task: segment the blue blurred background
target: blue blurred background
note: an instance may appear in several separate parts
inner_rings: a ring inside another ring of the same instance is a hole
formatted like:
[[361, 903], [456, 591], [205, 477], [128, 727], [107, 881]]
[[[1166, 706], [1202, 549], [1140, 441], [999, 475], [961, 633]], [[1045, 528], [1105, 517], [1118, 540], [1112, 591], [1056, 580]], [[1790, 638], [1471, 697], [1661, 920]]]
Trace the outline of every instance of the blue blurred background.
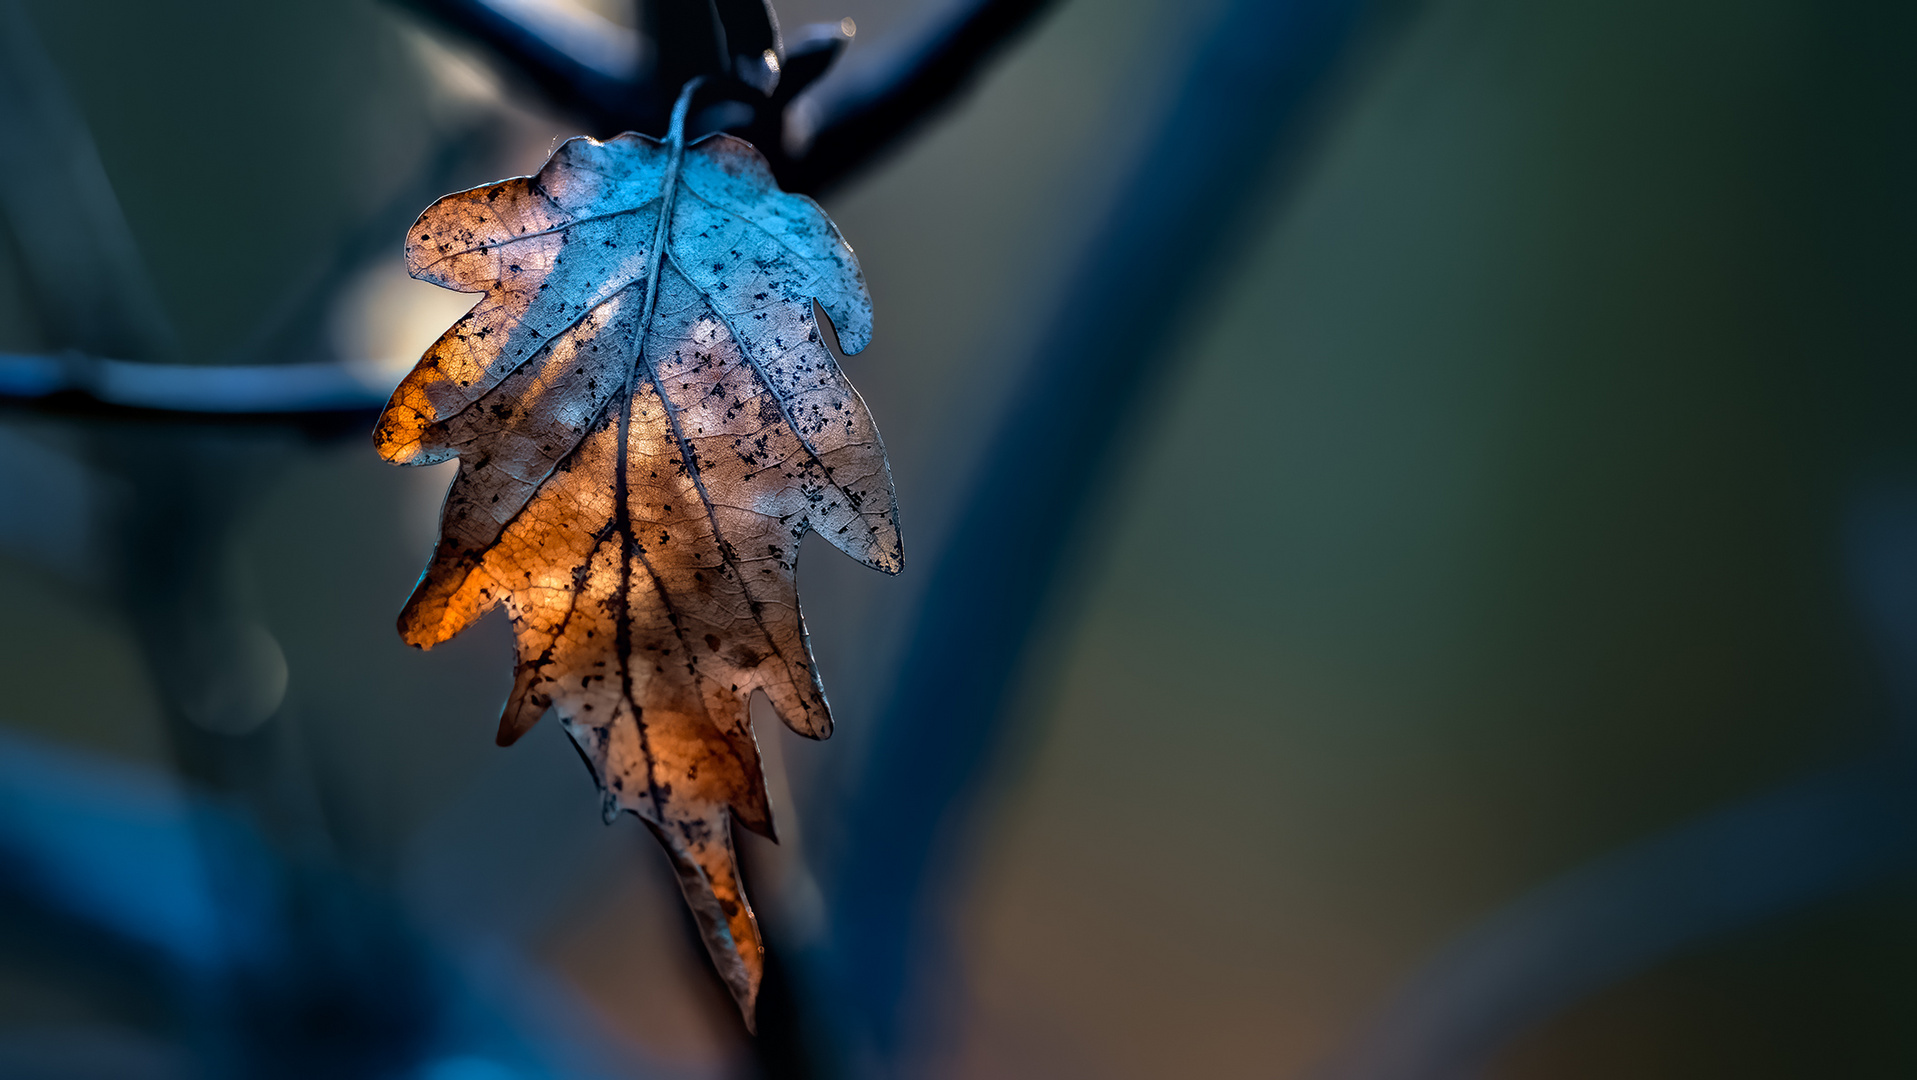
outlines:
[[[886, 434], [906, 529], [907, 572], [890, 580], [808, 543], [801, 589], [839, 733], [814, 745], [758, 717], [783, 844], [740, 837], [776, 971], [763, 1033], [749, 1038], [706, 964], [662, 854], [635, 821], [602, 826], [597, 796], [554, 723], [502, 752], [490, 736], [512, 673], [503, 619], [424, 655], [401, 645], [391, 622], [431, 549], [447, 471], [390, 469], [370, 452], [367, 414], [302, 424], [88, 407], [31, 393], [34, 358], [88, 355], [203, 365], [342, 362], [376, 399], [470, 300], [405, 278], [398, 231], [438, 193], [534, 169], [578, 125], [438, 23], [383, 2], [0, 0], [0, 352], [12, 361], [0, 439], [0, 1077], [414, 1077], [431, 1080], [591, 1077], [1292, 1078], [1319, 1080], [1917, 1076], [1917, 466], [1917, 62], [1917, 8], [1888, 1], [1061, 0], [982, 72], [973, 90], [824, 202], [861, 258], [878, 313], [874, 345], [844, 363]], [[930, 0], [780, 0], [785, 25], [857, 20], [846, 64], [940, 16]], [[638, 24], [629, 5], [579, 2], [614, 37]]]

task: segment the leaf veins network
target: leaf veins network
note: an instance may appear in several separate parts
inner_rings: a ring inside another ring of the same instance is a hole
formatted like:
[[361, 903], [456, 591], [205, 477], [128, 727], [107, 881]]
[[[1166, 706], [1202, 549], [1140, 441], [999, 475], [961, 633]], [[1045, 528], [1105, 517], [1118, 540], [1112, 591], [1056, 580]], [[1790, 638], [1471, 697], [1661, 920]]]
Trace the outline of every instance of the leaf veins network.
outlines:
[[509, 611], [517, 645], [516, 678], [500, 722], [499, 743], [509, 745], [552, 708], [602, 784], [608, 818], [623, 808], [644, 820], [668, 852], [715, 963], [750, 1024], [764, 951], [737, 870], [729, 822], [772, 836], [772, 822], [747, 704], [761, 690], [793, 731], [822, 739], [832, 725], [799, 610], [795, 574], [801, 538], [810, 529], [867, 566], [896, 573], [902, 556], [891, 477], [876, 427], [823, 341], [814, 301], [830, 319], [844, 353], [858, 353], [870, 339], [870, 301], [853, 252], [813, 200], [779, 191], [765, 161], [749, 143], [721, 133], [685, 144], [683, 95], [664, 143], [638, 134], [566, 141], [537, 173], [441, 198], [418, 219], [405, 248], [411, 275], [482, 299], [439, 339], [392, 395], [374, 434], [383, 458], [412, 466], [459, 458], [434, 556], [398, 620], [403, 639], [422, 648], [447, 640], [497, 604]]

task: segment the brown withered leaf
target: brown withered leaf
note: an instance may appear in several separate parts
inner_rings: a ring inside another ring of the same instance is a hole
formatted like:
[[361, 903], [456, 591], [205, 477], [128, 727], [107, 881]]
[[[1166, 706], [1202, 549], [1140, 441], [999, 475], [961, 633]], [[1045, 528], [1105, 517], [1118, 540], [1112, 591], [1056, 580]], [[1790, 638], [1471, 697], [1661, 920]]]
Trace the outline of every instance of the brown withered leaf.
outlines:
[[608, 821], [625, 809], [643, 818], [667, 849], [714, 961], [750, 1024], [763, 962], [758, 930], [738, 878], [729, 821], [771, 836], [772, 822], [747, 703], [762, 690], [790, 728], [815, 739], [832, 726], [799, 608], [794, 574], [801, 539], [809, 528], [869, 567], [896, 573], [902, 554], [890, 473], [873, 420], [823, 342], [814, 302], [829, 316], [844, 352], [858, 352], [870, 338], [870, 301], [853, 252], [814, 201], [780, 191], [753, 146], [723, 133], [684, 144], [684, 98], [665, 143], [640, 135], [565, 142], [537, 173], [445, 197], [424, 212], [407, 241], [412, 276], [483, 298], [431, 348], [391, 397], [374, 435], [381, 456], [406, 465], [460, 458], [433, 558], [398, 621], [404, 640], [425, 648], [450, 638], [496, 604], [508, 608], [517, 642], [516, 680], [500, 722], [499, 743], [508, 745], [552, 707], [602, 784]]

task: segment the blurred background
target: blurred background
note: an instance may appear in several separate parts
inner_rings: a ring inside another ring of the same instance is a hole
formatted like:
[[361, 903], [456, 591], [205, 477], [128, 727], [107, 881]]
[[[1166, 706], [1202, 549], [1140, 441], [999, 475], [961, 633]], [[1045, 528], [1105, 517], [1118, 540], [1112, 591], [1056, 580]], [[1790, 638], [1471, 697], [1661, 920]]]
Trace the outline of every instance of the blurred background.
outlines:
[[30, 1078], [381, 1077], [1500, 1078], [1906, 1077], [1917, 1073], [1917, 430], [1909, 416], [1917, 386], [1917, 8], [1884, 0], [1381, 0], [778, 1], [785, 42], [830, 40], [834, 65], [780, 116], [792, 161], [831, 110], [969, 32], [952, 92], [802, 178], [858, 252], [877, 307], [874, 344], [843, 364], [885, 433], [904, 519], [906, 572], [887, 579], [809, 541], [800, 586], [838, 734], [813, 744], [758, 716], [783, 843], [739, 838], [772, 960], [758, 1037], [748, 1036], [706, 961], [662, 853], [635, 821], [610, 826], [556, 723], [495, 749], [512, 648], [499, 616], [428, 654], [401, 645], [392, 621], [431, 551], [447, 468], [392, 469], [370, 450], [372, 410], [469, 299], [405, 277], [402, 230], [437, 194], [536, 169], [559, 140], [618, 122], [500, 43], [507, 19], [609, 80], [661, 69], [665, 1], [475, 0], [471, 3], [0, 0], [0, 987], [0, 1076]]

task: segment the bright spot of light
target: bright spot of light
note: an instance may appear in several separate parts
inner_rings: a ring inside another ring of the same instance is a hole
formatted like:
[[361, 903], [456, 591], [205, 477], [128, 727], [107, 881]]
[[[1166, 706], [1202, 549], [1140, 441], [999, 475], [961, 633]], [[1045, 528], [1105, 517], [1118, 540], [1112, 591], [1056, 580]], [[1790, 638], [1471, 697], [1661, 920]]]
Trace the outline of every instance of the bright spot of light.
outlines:
[[341, 292], [329, 317], [329, 336], [336, 355], [370, 388], [390, 390], [440, 335], [475, 304], [476, 296], [444, 289], [409, 277], [397, 259], [380, 261], [364, 269]]
[[852, 37], [856, 35], [857, 28], [854, 19], [848, 16], [840, 20], [839, 26], [843, 34], [848, 37]]
[[401, 22], [399, 26], [402, 37], [427, 75], [430, 92], [436, 105], [458, 111], [469, 110], [476, 106], [492, 107], [500, 103], [503, 89], [490, 70], [465, 53], [449, 47], [438, 38], [409, 23]]

